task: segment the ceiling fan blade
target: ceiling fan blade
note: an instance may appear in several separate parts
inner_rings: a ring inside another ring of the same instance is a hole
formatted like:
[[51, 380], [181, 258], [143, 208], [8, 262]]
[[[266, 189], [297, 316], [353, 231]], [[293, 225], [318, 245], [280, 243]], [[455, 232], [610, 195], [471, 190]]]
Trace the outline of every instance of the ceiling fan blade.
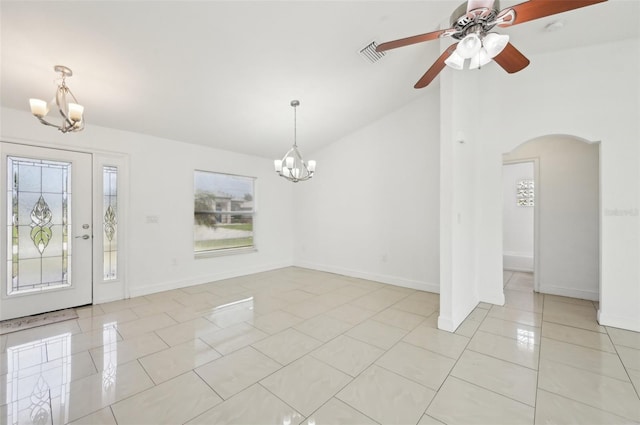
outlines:
[[445, 61], [455, 50], [458, 44], [459, 43], [455, 43], [447, 48], [441, 55], [426, 72], [414, 86], [415, 89], [423, 88], [430, 84], [433, 80], [442, 70], [446, 66]]
[[413, 36], [383, 43], [377, 46], [376, 51], [379, 52], [385, 51], [418, 43], [433, 40], [438, 38], [442, 35], [448, 32], [450, 33], [452, 29], [447, 29], [443, 30], [440, 30], [418, 35]]
[[556, 14], [604, 2], [608, 0], [530, 0], [505, 9], [498, 14], [498, 18], [505, 12], [511, 10], [515, 12], [515, 17], [512, 21], [499, 24], [499, 26], [506, 26], [519, 24], [533, 20]]
[[503, 69], [509, 73], [514, 73], [520, 71], [529, 65], [530, 61], [516, 48], [510, 43], [508, 43], [501, 53], [494, 57], [493, 60], [499, 64]]

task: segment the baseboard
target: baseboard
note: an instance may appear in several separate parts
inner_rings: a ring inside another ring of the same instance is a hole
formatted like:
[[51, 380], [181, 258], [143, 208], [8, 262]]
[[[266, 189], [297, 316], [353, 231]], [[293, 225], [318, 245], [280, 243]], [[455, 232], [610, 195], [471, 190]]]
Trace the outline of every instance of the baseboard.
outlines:
[[188, 279], [182, 279], [175, 281], [169, 281], [158, 284], [135, 287], [130, 287], [130, 297], [142, 296], [160, 292], [192, 286], [222, 280], [254, 274], [292, 266], [290, 262], [275, 263], [253, 267], [239, 269]]
[[92, 304], [93, 305], [102, 304], [117, 301], [124, 299], [122, 296], [106, 296], [108, 297], [95, 298], [93, 299]]
[[413, 280], [395, 276], [391, 276], [354, 270], [340, 267], [315, 263], [304, 261], [294, 261], [294, 266], [332, 273], [338, 274], [351, 277], [369, 280], [373, 281], [397, 286], [429, 292], [436, 293], [440, 292], [439, 284], [432, 283]]
[[607, 326], [631, 331], [640, 332], [640, 323], [637, 317], [632, 318], [624, 317], [619, 317], [611, 315], [606, 314], [599, 308], [597, 315], [597, 319], [599, 324], [603, 326]]
[[456, 327], [453, 326], [453, 322], [450, 317], [446, 317], [442, 315], [439, 315], [438, 318], [438, 324], [437, 322], [438, 329], [450, 332], [454, 332], [456, 328]]
[[562, 287], [558, 286], [540, 284], [539, 292], [541, 293], [568, 297], [581, 299], [593, 301], [599, 301], [599, 295], [598, 291], [587, 291], [578, 289]]
[[509, 267], [503, 266], [503, 270], [507, 271], [516, 272], [530, 273], [534, 273], [534, 269], [511, 267]]
[[488, 297], [482, 298], [481, 297], [480, 302], [483, 302], [500, 306], [503, 306], [505, 303], [505, 298], [503, 289], [501, 288], [500, 292]]
[[503, 269], [512, 271], [527, 272], [534, 272], [534, 260], [533, 256], [521, 255], [517, 253], [503, 253]]

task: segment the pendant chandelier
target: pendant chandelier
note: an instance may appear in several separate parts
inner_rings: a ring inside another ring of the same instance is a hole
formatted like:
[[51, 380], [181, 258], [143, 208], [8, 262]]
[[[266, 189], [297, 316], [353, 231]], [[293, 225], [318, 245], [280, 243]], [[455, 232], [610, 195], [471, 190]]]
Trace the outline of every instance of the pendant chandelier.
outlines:
[[278, 159], [274, 160], [274, 167], [277, 174], [294, 183], [307, 180], [313, 177], [316, 165], [316, 161], [312, 160], [305, 162], [297, 147], [297, 121], [296, 108], [301, 103], [297, 100], [292, 100], [290, 104], [294, 109], [294, 142], [292, 147], [284, 156], [281, 160]]
[[[34, 98], [30, 99], [30, 107], [32, 113], [42, 124], [55, 127], [63, 133], [80, 131], [84, 129], [84, 122], [83, 115], [84, 107], [78, 104], [74, 95], [66, 84], [66, 78], [73, 75], [72, 70], [65, 66], [60, 65], [56, 65], [53, 70], [61, 74], [61, 80], [58, 84], [58, 87], [54, 98], [48, 103], [46, 101]], [[44, 119], [54, 105], [57, 109], [62, 118], [59, 126]]]

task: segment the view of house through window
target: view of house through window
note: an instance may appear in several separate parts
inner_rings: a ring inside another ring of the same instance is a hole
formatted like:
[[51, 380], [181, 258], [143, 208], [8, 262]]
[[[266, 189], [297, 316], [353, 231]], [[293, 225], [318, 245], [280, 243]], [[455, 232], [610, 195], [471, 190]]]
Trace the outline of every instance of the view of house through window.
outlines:
[[194, 252], [214, 251], [235, 248], [254, 247], [254, 240], [253, 222], [254, 212], [254, 177], [249, 177], [195, 170], [194, 176]]

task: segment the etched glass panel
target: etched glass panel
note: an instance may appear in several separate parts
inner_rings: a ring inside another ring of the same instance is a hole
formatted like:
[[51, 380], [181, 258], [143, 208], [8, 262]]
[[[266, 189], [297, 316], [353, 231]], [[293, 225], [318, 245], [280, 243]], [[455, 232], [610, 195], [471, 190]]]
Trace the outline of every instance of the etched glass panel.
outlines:
[[117, 188], [117, 167], [109, 166], [103, 167], [103, 263], [103, 280], [112, 280], [117, 279]]
[[534, 188], [534, 180], [527, 179], [529, 180], [518, 180], [516, 189], [517, 197], [517, 206], [534, 207], [534, 197], [535, 193]]
[[254, 233], [253, 220], [255, 212], [254, 207], [254, 178], [241, 176], [201, 171], [195, 171], [194, 180], [194, 252], [213, 251], [254, 246]]
[[71, 286], [69, 271], [71, 254], [68, 242], [71, 223], [70, 212], [71, 192], [70, 193], [71, 163], [14, 157], [8, 156], [7, 161], [8, 184], [7, 191], [7, 209], [8, 219], [7, 246], [8, 257], [7, 271], [8, 277], [7, 294], [11, 295], [21, 293]]

